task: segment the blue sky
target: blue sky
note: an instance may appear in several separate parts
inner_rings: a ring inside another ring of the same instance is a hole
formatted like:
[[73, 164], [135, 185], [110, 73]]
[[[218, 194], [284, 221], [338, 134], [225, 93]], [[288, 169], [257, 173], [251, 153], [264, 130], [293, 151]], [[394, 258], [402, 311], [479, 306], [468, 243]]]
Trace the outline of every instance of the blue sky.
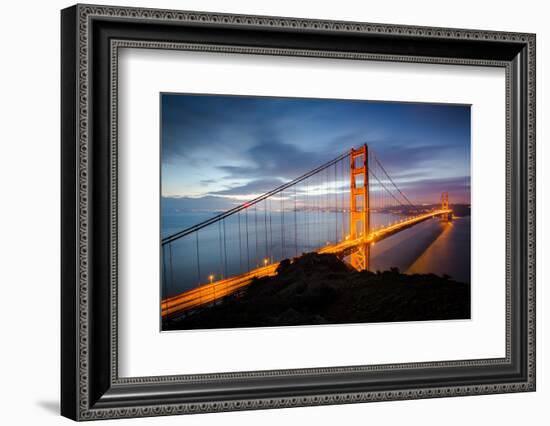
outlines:
[[368, 145], [413, 203], [437, 203], [442, 191], [449, 191], [451, 203], [470, 203], [470, 106], [456, 105], [289, 98], [278, 98], [202, 95], [161, 94], [162, 112], [162, 197], [167, 198], [184, 198], [195, 208], [222, 208], [248, 200], [304, 173], [364, 142]]

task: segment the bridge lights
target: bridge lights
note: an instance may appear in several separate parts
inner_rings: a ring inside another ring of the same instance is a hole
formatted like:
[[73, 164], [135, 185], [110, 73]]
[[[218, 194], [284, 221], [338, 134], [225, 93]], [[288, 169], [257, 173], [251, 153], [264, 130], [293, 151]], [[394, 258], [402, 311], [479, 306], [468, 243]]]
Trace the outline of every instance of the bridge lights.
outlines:
[[264, 266], [267, 266], [268, 262], [269, 262], [267, 258], [266, 258], [263, 260]]
[[210, 274], [208, 278], [209, 278], [210, 283], [212, 283], [214, 279], [214, 274]]

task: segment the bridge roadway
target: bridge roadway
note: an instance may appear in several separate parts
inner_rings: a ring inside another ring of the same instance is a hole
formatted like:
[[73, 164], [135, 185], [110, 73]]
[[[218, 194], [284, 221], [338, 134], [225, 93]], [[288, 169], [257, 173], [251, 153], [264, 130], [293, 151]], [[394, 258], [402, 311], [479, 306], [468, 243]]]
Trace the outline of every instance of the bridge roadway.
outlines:
[[[276, 262], [253, 270], [246, 273], [209, 283], [165, 299], [161, 303], [162, 317], [169, 317], [175, 314], [210, 304], [223, 297], [231, 294], [248, 285], [254, 278], [258, 278], [275, 275], [280, 262]], [[321, 254], [334, 254], [338, 255], [350, 253], [356, 247], [363, 243], [372, 244], [429, 219], [446, 214], [452, 214], [452, 210], [435, 210], [402, 220], [382, 228], [372, 231], [365, 240], [361, 237], [353, 240], [346, 239], [338, 243], [325, 246], [316, 251]]]

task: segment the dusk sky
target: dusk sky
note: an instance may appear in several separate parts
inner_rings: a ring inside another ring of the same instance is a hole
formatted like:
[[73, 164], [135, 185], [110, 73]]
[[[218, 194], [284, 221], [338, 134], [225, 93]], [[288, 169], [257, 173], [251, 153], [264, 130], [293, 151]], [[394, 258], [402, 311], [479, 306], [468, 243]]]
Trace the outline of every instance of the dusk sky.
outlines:
[[470, 106], [454, 105], [289, 98], [241, 97], [236, 96], [163, 94], [161, 98], [162, 110], [162, 197], [185, 199], [188, 208], [227, 208], [235, 204], [239, 204], [289, 181], [355, 147], [367, 143], [399, 186], [413, 203], [438, 203], [442, 191], [448, 191], [451, 203], [470, 203]]

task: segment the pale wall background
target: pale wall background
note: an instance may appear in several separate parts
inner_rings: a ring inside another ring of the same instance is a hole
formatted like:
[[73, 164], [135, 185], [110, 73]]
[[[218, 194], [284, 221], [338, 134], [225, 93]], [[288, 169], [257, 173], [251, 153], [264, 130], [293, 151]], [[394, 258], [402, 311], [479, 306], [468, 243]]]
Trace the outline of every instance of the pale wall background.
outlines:
[[[56, 0], [46, 1], [12, 1], [2, 3], [0, 85], [0, 195], [0, 322], [1, 326], [0, 365], [1, 422], [6, 425], [25, 424], [69, 424], [68, 420], [58, 416], [59, 392], [59, 29], [59, 10], [73, 3]], [[254, 1], [248, 0], [150, 0], [114, 1], [103, 0], [104, 4], [332, 19], [420, 25], [533, 32], [537, 33], [538, 159], [538, 389], [536, 393], [303, 408], [148, 419], [120, 420], [118, 424], [199, 425], [285, 425], [314, 423], [324, 425], [345, 424], [472, 425], [484, 422], [501, 425], [548, 424], [550, 399], [550, 293], [546, 287], [550, 277], [545, 267], [550, 260], [550, 238], [548, 221], [550, 185], [550, 151], [546, 143], [549, 135], [550, 30], [547, 21], [549, 14], [543, 1], [473, 1], [447, 2], [432, 0], [370, 2], [345, 0], [327, 2], [287, 0]], [[101, 424], [116, 424], [110, 421]]]

